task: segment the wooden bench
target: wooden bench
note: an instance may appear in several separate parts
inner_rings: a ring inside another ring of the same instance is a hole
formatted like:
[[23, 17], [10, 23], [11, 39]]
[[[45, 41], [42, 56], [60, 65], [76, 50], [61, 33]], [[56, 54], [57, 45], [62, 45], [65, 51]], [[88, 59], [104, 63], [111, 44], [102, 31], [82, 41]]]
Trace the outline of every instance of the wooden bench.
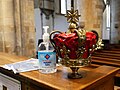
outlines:
[[118, 59], [109, 58], [99, 57], [92, 56], [92, 62], [93, 64], [104, 65], [108, 65], [118, 67], [120, 67], [120, 60]]
[[[113, 49], [115, 50], [109, 49], [111, 50], [99, 50], [95, 52], [94, 53], [92, 56], [92, 61], [93, 63], [103, 65], [104, 64], [105, 65], [109, 65], [113, 66], [120, 67], [120, 51]], [[120, 49], [120, 48], [119, 47], [119, 49]]]
[[[101, 65], [106, 65], [110, 66], [119, 67], [120, 69], [120, 48], [111, 48], [107, 50], [106, 49], [100, 50], [99, 50], [95, 52], [94, 53], [92, 56], [92, 64]], [[115, 78], [115, 82], [117, 82], [116, 85], [120, 86], [120, 71], [116, 74]]]
[[101, 53], [96, 53], [92, 56], [99, 57], [108, 58], [115, 59], [119, 59], [120, 61], [120, 54], [114, 53], [105, 53], [99, 52]]

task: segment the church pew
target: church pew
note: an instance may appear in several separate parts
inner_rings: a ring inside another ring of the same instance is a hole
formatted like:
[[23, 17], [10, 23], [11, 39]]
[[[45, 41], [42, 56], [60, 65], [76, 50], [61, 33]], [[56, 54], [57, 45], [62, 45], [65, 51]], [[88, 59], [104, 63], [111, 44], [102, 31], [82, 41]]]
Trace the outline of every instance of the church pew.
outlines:
[[[92, 56], [92, 64], [102, 65], [106, 65], [110, 66], [119, 67], [120, 69], [120, 48], [115, 49], [117, 48], [112, 48], [108, 50], [104, 49], [105, 50], [99, 50], [95, 52]], [[116, 74], [115, 79], [115, 85], [120, 86], [120, 71]]]
[[119, 47], [116, 51], [115, 48], [113, 51], [112, 49], [106, 50], [104, 49], [95, 51], [92, 55], [98, 57], [111, 58], [116, 59], [120, 59], [120, 49]]
[[[94, 65], [95, 63], [96, 67], [98, 65], [106, 65], [110, 66], [119, 67], [120, 69], [120, 59], [114, 59], [108, 58], [98, 57], [92, 56], [92, 64]], [[115, 76], [115, 79], [114, 80], [116, 81], [114, 82], [116, 86], [120, 86], [120, 70]]]
[[120, 44], [110, 44], [109, 47], [113, 49], [120, 49]]
[[120, 59], [114, 59], [110, 58], [98, 57], [92, 56], [92, 62], [93, 64], [104, 65], [108, 65], [118, 67], [120, 67]]
[[94, 52], [96, 53], [100, 53], [98, 52], [105, 53], [111, 53], [116, 54], [120, 54], [120, 50], [118, 49], [116, 50], [98, 50]]
[[98, 53], [94, 53], [94, 55], [93, 56], [106, 58], [107, 58], [120, 59], [120, 54], [114, 53], [104, 53], [100, 52]]
[[115, 51], [110, 50], [112, 51], [103, 50], [99, 50], [96, 52], [94, 52], [93, 56], [92, 54], [92, 59], [93, 63], [102, 64], [115, 66], [119, 66], [120, 67], [119, 63], [120, 65], [120, 51], [117, 51], [113, 50]]

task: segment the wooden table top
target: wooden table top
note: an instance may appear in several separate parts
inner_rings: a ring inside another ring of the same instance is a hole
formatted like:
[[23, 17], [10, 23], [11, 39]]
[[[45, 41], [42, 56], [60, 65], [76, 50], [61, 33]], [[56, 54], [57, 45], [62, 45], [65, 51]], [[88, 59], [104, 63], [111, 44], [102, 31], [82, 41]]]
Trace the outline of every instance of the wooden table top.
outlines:
[[[37, 71], [31, 71], [17, 74], [17, 76], [19, 76], [26, 80], [27, 80], [34, 83], [39, 86], [42, 86], [47, 87], [52, 89], [69, 90], [82, 90], [80, 89], [86, 90], [90, 88], [90, 87], [94, 87], [94, 84], [98, 85], [99, 84], [105, 82], [103, 81], [108, 79], [110, 75], [115, 75], [119, 69], [119, 68], [108, 66], [101, 66], [97, 68], [93, 69], [80, 68], [79, 71], [81, 74], [82, 72], [83, 78], [79, 79], [68, 79], [67, 76], [68, 73], [72, 71], [69, 68], [60, 66], [58, 68], [57, 66], [57, 71], [56, 73], [48, 74], [43, 74], [36, 70]], [[29, 58], [23, 57], [21, 57], [17, 56], [4, 53], [0, 53], [0, 65], [2, 65], [16, 62], [28, 59]], [[3, 70], [3, 68], [0, 68], [0, 70]], [[8, 71], [7, 69], [6, 71]]]

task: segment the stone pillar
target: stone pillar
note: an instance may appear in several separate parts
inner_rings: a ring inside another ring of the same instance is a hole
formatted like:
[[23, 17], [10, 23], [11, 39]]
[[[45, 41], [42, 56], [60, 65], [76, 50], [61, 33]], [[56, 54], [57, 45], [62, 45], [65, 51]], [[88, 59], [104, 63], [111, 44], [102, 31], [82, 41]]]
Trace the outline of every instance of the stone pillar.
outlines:
[[14, 35], [15, 37], [14, 28], [14, 22], [13, 17], [14, 19], [13, 10], [13, 2], [12, 4], [13, 0], [0, 0], [1, 7], [0, 12], [1, 12], [1, 16], [0, 20], [1, 18], [0, 23], [1, 21], [0, 25], [0, 29], [1, 37], [0, 35], [1, 38], [0, 43], [3, 45], [0, 45], [1, 51], [9, 53], [14, 53], [15, 42], [15, 38]]
[[3, 3], [4, 2], [0, 1], [0, 7], [1, 5], [0, 12], [1, 12], [0, 15], [0, 51], [5, 51], [4, 42], [3, 43], [4, 39], [3, 35], [4, 31], [3, 33], [4, 29], [3, 31], [4, 28], [3, 17], [4, 16], [2, 12], [3, 12]]
[[19, 0], [14, 0], [13, 4], [14, 8], [14, 22], [15, 36], [15, 40], [16, 46], [15, 47], [15, 51], [17, 55], [22, 55], [22, 40], [21, 35], [22, 37], [21, 32], [22, 34], [21, 29], [21, 14], [20, 16], [21, 12], [21, 11], [20, 7], [21, 9], [20, 1]]
[[111, 40], [111, 43], [114, 44], [118, 44], [119, 43], [120, 45], [120, 0], [111, 0], [111, 5], [110, 3], [111, 7], [111, 34], [110, 32], [111, 36], [110, 34], [111, 38], [110, 36]]
[[83, 23], [85, 24], [85, 29], [89, 31], [89, 30], [93, 30], [97, 31], [100, 37], [101, 37], [102, 27], [103, 9], [104, 7], [103, 0], [78, 0], [77, 6], [79, 7], [79, 11], [81, 15], [80, 20], [80, 24]]
[[1, 51], [18, 55], [30, 56], [34, 56], [35, 54], [35, 36], [34, 19], [34, 0], [0, 0], [0, 6], [1, 4], [0, 13], [1, 11], [0, 16], [0, 51]]
[[20, 6], [21, 12], [20, 14], [21, 16], [20, 20], [21, 18], [21, 29], [22, 37], [21, 35], [22, 43], [22, 51], [23, 55], [29, 56], [30, 55], [35, 54], [35, 34], [34, 19], [34, 0], [20, 0], [20, 4], [21, 8]]

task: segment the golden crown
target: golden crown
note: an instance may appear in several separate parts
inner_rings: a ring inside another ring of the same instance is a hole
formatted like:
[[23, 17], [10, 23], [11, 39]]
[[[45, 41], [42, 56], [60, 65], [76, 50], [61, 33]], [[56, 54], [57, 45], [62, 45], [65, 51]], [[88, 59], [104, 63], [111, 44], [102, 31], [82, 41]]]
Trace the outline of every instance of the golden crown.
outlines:
[[[77, 71], [79, 67], [89, 65], [91, 62], [91, 55], [94, 51], [95, 50], [100, 49], [102, 45], [103, 47], [102, 40], [103, 39], [100, 39], [96, 31], [85, 32], [87, 31], [84, 28], [83, 30], [83, 25], [81, 29], [79, 25], [78, 24], [80, 15], [78, 14], [78, 10], [74, 10], [73, 7], [71, 10], [67, 10], [67, 14], [66, 15], [68, 24], [69, 22], [69, 27], [67, 32], [53, 31], [51, 32], [50, 36], [50, 40], [57, 53], [57, 54], [61, 59], [61, 64], [71, 68], [74, 72], [75, 74], [75, 68]], [[73, 75], [69, 77], [72, 78], [76, 77], [75, 78], [77, 77], [72, 74]]]

